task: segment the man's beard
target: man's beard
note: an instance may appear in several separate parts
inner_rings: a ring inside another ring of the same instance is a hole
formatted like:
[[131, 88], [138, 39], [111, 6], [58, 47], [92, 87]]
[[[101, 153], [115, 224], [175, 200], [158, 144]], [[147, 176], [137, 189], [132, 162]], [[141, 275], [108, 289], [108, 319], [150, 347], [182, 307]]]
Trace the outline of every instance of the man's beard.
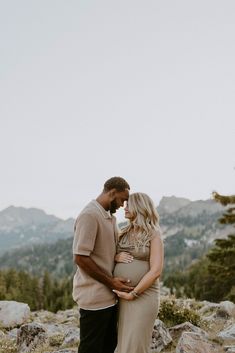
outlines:
[[110, 206], [110, 212], [111, 214], [115, 213], [118, 207], [117, 208], [116, 200], [112, 200], [114, 201], [111, 201]]

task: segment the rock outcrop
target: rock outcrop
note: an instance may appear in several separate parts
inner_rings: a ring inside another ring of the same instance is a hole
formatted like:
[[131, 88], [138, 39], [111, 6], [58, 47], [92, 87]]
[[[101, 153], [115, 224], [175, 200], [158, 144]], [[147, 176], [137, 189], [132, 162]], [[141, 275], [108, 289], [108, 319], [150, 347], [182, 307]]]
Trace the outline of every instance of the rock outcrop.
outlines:
[[152, 335], [152, 341], [150, 347], [150, 353], [158, 353], [160, 352], [165, 348], [172, 342], [172, 338], [168, 330], [162, 321], [157, 319], [155, 322], [155, 323]]
[[171, 327], [169, 330], [169, 332], [173, 340], [175, 340], [179, 339], [183, 332], [191, 332], [200, 334], [201, 336], [208, 337], [208, 334], [203, 330], [189, 322], [187, 322]]
[[203, 334], [203, 336], [198, 333], [192, 332], [183, 332], [181, 336], [175, 351], [177, 353], [218, 353], [219, 349], [218, 345], [213, 344], [206, 339], [205, 338]]
[[17, 335], [17, 339], [18, 353], [29, 353], [34, 351], [37, 347], [42, 346], [47, 342], [48, 338], [46, 331], [41, 324], [32, 323], [30, 324], [26, 324], [21, 326], [19, 330]]
[[0, 326], [4, 328], [13, 328], [23, 324], [26, 323], [30, 316], [30, 309], [28, 305], [29, 304], [14, 302], [16, 301], [0, 301]]
[[[0, 302], [0, 308], [5, 308], [5, 310], [0, 310], [0, 318], [5, 325], [0, 332], [0, 352], [9, 353], [75, 353], [79, 344], [80, 335], [79, 322], [79, 313], [78, 308], [62, 311], [54, 313], [46, 311], [30, 312], [27, 304], [12, 302], [7, 302], [7, 306], [8, 310], [6, 310], [6, 302]], [[219, 303], [197, 302], [191, 299], [175, 299], [178, 308], [192, 310], [196, 311], [200, 318], [199, 327], [194, 325], [188, 321], [173, 325], [169, 325], [169, 321], [164, 319], [155, 321], [149, 353], [226, 353], [235, 353], [235, 325], [234, 304], [228, 301]], [[165, 297], [162, 301], [162, 303], [167, 301], [172, 302], [172, 298]], [[15, 313], [14, 308], [18, 308]]]
[[218, 334], [218, 337], [223, 339], [225, 341], [229, 341], [234, 340], [235, 342], [235, 324], [234, 324], [230, 326], [225, 329]]

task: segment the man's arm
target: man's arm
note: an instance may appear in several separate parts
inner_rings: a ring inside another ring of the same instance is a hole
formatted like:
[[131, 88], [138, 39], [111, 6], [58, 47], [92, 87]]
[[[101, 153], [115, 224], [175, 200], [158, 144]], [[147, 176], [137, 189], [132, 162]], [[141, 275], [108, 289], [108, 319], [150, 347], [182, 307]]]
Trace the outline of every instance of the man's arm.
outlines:
[[102, 271], [92, 259], [88, 256], [82, 255], [77, 255], [79, 254], [75, 255], [74, 256], [74, 262], [81, 268], [91, 277], [107, 286], [108, 288], [128, 292], [132, 291], [134, 287], [132, 287], [126, 284], [128, 280], [123, 278], [117, 277], [110, 277]]

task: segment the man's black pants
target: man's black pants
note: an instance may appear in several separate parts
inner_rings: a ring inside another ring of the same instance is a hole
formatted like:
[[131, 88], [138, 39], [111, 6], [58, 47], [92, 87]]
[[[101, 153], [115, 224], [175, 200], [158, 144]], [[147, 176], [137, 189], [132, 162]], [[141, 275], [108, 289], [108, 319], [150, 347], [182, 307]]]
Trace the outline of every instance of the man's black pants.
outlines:
[[80, 344], [78, 349], [78, 353], [114, 353], [117, 343], [117, 305], [104, 309], [98, 310], [88, 310], [80, 309]]

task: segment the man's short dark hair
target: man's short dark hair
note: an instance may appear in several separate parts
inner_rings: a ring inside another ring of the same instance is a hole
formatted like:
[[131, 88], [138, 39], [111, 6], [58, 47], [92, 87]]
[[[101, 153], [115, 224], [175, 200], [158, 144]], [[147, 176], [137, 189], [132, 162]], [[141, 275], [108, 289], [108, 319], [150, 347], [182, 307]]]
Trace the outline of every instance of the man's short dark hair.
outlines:
[[111, 190], [111, 189], [115, 189], [119, 192], [125, 191], [126, 189], [130, 190], [130, 186], [129, 185], [126, 181], [126, 180], [121, 177], [112, 177], [105, 182], [104, 187], [104, 191], [107, 192]]

